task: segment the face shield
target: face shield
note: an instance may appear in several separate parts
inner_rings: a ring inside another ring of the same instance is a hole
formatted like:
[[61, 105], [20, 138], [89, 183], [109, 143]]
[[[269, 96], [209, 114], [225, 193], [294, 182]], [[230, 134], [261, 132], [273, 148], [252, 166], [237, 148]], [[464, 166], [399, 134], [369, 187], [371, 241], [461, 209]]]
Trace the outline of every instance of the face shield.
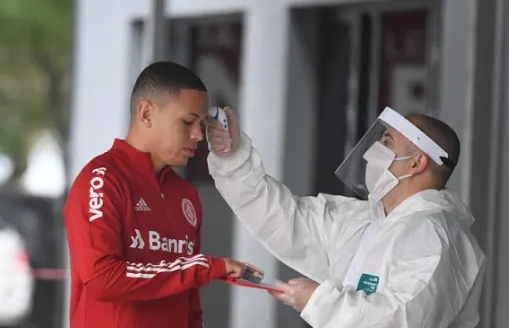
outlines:
[[413, 156], [398, 157], [392, 150], [384, 146], [380, 141], [384, 136], [387, 131], [393, 129], [397, 131], [413, 143], [422, 151], [428, 155], [433, 161], [439, 165], [443, 165], [444, 161], [448, 162], [448, 154], [437, 144], [413, 124], [400, 114], [388, 107], [386, 107], [369, 129], [348, 155], [335, 172], [336, 176], [347, 186], [360, 197], [367, 200], [370, 194], [378, 200], [382, 198], [388, 192], [397, 185], [399, 181], [411, 175], [396, 177], [388, 169], [394, 161], [412, 158]]

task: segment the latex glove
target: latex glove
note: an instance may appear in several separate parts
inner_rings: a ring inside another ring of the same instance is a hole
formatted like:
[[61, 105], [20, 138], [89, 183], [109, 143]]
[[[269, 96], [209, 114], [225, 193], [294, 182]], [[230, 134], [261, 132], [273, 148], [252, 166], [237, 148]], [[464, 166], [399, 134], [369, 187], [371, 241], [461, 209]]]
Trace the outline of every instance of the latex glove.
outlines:
[[206, 123], [206, 136], [210, 151], [220, 156], [227, 156], [235, 152], [240, 142], [240, 130], [236, 115], [230, 107], [225, 107], [224, 109], [227, 117], [229, 130], [225, 130], [219, 122], [212, 118], [207, 118]]
[[274, 284], [275, 287], [284, 292], [282, 293], [268, 292], [273, 296], [285, 304], [292, 307], [294, 309], [299, 312], [303, 310], [314, 292], [319, 286], [319, 284], [309, 279], [303, 278], [289, 280], [288, 283], [277, 281]]

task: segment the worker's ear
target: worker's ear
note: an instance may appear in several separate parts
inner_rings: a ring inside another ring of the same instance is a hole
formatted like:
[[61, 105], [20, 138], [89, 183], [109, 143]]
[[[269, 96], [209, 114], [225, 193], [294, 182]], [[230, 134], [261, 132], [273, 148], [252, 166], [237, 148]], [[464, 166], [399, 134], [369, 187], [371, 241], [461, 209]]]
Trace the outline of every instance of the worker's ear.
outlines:
[[427, 167], [429, 163], [429, 157], [423, 153], [419, 152], [411, 159], [410, 158], [411, 163], [410, 174], [416, 175], [424, 171]]

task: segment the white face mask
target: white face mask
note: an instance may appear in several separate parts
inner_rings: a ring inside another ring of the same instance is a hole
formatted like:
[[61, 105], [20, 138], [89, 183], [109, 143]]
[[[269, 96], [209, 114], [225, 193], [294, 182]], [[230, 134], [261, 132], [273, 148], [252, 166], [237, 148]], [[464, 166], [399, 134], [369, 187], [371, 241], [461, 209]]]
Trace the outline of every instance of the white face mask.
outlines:
[[363, 157], [367, 162], [365, 180], [366, 185], [372, 199], [379, 201], [389, 192], [398, 185], [400, 181], [409, 177], [413, 175], [411, 174], [404, 175], [396, 178], [389, 170], [389, 168], [394, 161], [399, 161], [413, 158], [413, 156], [396, 157], [395, 153], [377, 141], [367, 150]]

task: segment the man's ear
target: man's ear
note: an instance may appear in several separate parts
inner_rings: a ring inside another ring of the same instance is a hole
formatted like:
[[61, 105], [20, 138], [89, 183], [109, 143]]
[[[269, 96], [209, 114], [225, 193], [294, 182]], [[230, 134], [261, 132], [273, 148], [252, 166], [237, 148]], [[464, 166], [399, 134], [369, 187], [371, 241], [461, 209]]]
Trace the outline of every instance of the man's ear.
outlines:
[[148, 128], [151, 128], [154, 116], [155, 110], [155, 106], [149, 101], [144, 100], [139, 103], [137, 107], [137, 116], [140, 121]]
[[420, 152], [416, 154], [412, 161], [411, 170], [412, 171], [409, 173], [416, 174], [423, 172], [427, 167], [429, 163], [429, 158], [428, 156]]

